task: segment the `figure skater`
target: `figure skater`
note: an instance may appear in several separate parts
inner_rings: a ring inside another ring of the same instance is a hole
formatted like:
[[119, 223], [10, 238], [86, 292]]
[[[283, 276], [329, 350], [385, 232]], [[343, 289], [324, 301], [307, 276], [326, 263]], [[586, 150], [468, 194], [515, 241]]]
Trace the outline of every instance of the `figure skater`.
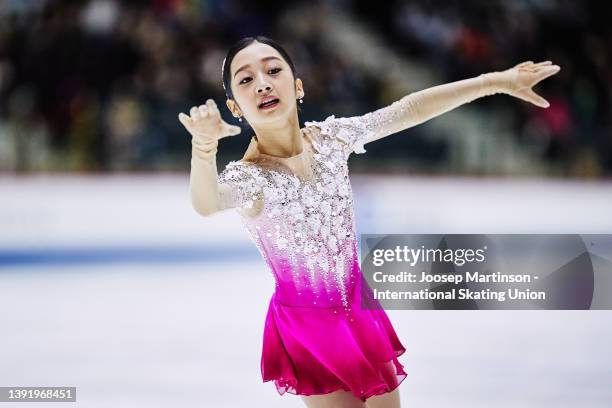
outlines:
[[192, 150], [190, 188], [193, 208], [204, 217], [231, 208], [235, 208], [274, 277], [275, 290], [270, 301], [264, 327], [261, 367], [263, 382], [272, 381], [281, 397], [285, 392], [300, 395], [307, 407], [345, 407], [400, 408], [399, 385], [407, 375], [397, 358], [406, 351], [384, 311], [365, 282], [359, 265], [352, 193], [347, 163], [350, 153], [365, 153], [364, 145], [421, 123], [483, 96], [504, 93], [545, 108], [550, 104], [530, 88], [560, 70], [550, 62], [524, 62], [504, 71], [497, 71], [411, 93], [387, 106], [360, 116], [342, 117], [329, 116], [323, 121], [306, 122], [301, 129], [297, 109], [305, 95], [304, 87], [287, 52], [277, 43], [264, 36], [244, 38], [231, 47], [223, 63], [222, 75], [227, 107], [239, 121], [246, 120], [255, 132], [242, 159], [229, 162], [221, 174], [217, 173], [216, 154], [219, 139], [240, 134], [241, 128], [224, 121], [214, 101], [210, 98], [202, 105], [191, 108], [189, 116], [180, 112], [179, 120], [191, 135]]

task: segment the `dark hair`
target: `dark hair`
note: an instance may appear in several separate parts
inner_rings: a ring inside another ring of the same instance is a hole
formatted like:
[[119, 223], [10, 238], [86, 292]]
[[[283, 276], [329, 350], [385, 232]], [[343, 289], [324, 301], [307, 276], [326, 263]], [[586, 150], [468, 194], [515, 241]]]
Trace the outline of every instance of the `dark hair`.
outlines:
[[[258, 42], [269, 45], [278, 51], [289, 66], [292, 72], [294, 79], [297, 77], [297, 72], [291, 58], [282, 46], [275, 41], [265, 36], [258, 36], [254, 37], [244, 37], [231, 46], [224, 60], [222, 74], [223, 84], [226, 96], [229, 99], [235, 99], [231, 87], [231, 74], [230, 69], [231, 63], [237, 53], [248, 46], [257, 41]], [[299, 112], [300, 110], [299, 104], [297, 108]], [[246, 119], [242, 119], [246, 122]]]

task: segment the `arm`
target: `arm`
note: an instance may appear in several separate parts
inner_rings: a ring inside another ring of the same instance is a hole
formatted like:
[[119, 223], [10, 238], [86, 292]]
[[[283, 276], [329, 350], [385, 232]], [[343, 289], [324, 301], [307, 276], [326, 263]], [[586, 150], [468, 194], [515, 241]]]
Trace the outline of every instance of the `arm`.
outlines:
[[217, 173], [216, 158], [216, 147], [211, 151], [203, 151], [194, 145], [192, 149], [190, 184], [190, 190], [192, 206], [200, 215], [207, 216], [226, 209], [235, 208], [240, 209], [246, 216], [253, 216], [259, 213], [263, 200], [263, 191], [253, 174], [244, 168], [236, 162], [232, 162], [226, 166], [225, 170], [219, 174]]
[[327, 140], [331, 146], [339, 146], [343, 153], [343, 158], [347, 159], [352, 152], [362, 154], [366, 152], [365, 144], [414, 126], [482, 96], [491, 95], [500, 91], [499, 80], [493, 72], [475, 77], [433, 87], [420, 91], [412, 93], [389, 105], [372, 112], [357, 116], [336, 118], [332, 115], [322, 122], [315, 121], [305, 122], [306, 126], [315, 125], [321, 129], [322, 140]]
[[221, 209], [221, 192], [219, 188], [216, 160], [216, 147], [213, 154], [208, 154], [203, 151], [199, 152], [194, 145], [192, 151], [190, 181], [190, 193], [192, 206], [198, 214], [205, 216], [215, 213]]
[[428, 120], [481, 97], [501, 93], [509, 94], [542, 107], [549, 107], [548, 102], [531, 90], [532, 86], [543, 79], [559, 71], [559, 67], [555, 65], [550, 65], [550, 61], [537, 64], [527, 61], [505, 71], [485, 73], [475, 77], [432, 87], [427, 89], [412, 93], [385, 107], [361, 116], [360, 119], [367, 133], [364, 143], [370, 142], [422, 123]]
[[224, 209], [242, 206], [248, 206], [248, 202], [245, 198], [241, 183], [231, 177], [225, 177], [227, 182], [223, 184], [222, 179], [229, 173], [224, 171], [220, 176], [217, 171], [216, 156], [219, 138], [240, 134], [240, 128], [229, 124], [222, 120], [216, 105], [212, 99], [208, 99], [206, 105], [191, 108], [191, 117], [180, 112], [179, 119], [192, 136], [191, 140], [192, 150], [190, 181], [190, 191], [192, 206], [200, 215], [206, 216]]

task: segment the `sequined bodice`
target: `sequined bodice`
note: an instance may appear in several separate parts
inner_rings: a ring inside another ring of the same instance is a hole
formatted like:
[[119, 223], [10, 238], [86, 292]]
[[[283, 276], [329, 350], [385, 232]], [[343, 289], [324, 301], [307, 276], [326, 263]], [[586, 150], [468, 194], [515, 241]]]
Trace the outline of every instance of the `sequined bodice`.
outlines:
[[241, 214], [241, 218], [251, 237], [274, 275], [277, 300], [293, 306], [322, 307], [349, 306], [347, 300], [354, 283], [358, 266], [356, 231], [353, 197], [349, 177], [347, 160], [351, 151], [362, 153], [364, 132], [345, 119], [331, 116], [325, 122], [306, 122], [306, 126], [313, 126], [320, 131], [312, 132], [312, 154], [309, 164], [311, 177], [304, 180], [294, 174], [285, 166], [261, 166], [256, 163], [237, 161], [231, 161], [219, 177], [219, 182], [233, 185], [241, 208], [248, 209], [258, 202], [263, 202], [263, 207], [256, 216], [252, 217]]
[[378, 110], [349, 118], [329, 116], [322, 122], [305, 122], [306, 126], [313, 126], [320, 130], [311, 143], [316, 152], [311, 160], [313, 179], [305, 181], [285, 170], [265, 168], [252, 163], [230, 162], [219, 176], [221, 208], [254, 209], [254, 205], [263, 208], [256, 217], [250, 218], [241, 213], [244, 224], [273, 272], [276, 282], [276, 295], [279, 300], [290, 304], [311, 307], [346, 306], [347, 295], [361, 272], [358, 262], [352, 191], [348, 176], [347, 159], [352, 152], [365, 153], [364, 144], [419, 124], [442, 113], [482, 96], [500, 92], [492, 75], [484, 74], [478, 77], [454, 82], [412, 93]]
[[406, 97], [385, 107], [361, 116], [335, 118], [333, 114], [321, 122], [306, 122], [305, 126], [320, 130], [312, 133], [313, 156], [310, 162], [312, 178], [302, 180], [282, 166], [275, 168], [264, 167], [254, 163], [231, 161], [219, 176], [219, 186], [224, 185], [222, 197], [225, 207], [234, 207], [246, 211], [261, 207], [256, 217], [248, 217], [241, 211], [242, 221], [274, 275], [276, 285], [275, 300], [294, 306], [313, 307], [343, 307], [350, 310], [348, 300], [361, 272], [358, 259], [353, 197], [348, 172], [347, 160], [351, 153], [365, 153], [364, 144], [423, 121], [421, 111], [430, 114], [429, 101], [417, 93], [414, 97]]

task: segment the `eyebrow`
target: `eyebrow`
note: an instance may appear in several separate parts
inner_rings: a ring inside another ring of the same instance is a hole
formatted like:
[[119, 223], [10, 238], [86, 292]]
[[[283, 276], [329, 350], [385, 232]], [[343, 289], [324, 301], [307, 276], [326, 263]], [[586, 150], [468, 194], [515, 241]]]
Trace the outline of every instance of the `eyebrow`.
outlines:
[[[273, 59], [276, 59], [280, 61], [281, 59], [275, 56], [269, 56], [261, 59], [262, 62]], [[237, 73], [238, 73], [242, 70], [247, 68], [251, 66], [248, 64], [246, 64], [238, 69], [235, 73], [234, 76], [235, 77]]]

